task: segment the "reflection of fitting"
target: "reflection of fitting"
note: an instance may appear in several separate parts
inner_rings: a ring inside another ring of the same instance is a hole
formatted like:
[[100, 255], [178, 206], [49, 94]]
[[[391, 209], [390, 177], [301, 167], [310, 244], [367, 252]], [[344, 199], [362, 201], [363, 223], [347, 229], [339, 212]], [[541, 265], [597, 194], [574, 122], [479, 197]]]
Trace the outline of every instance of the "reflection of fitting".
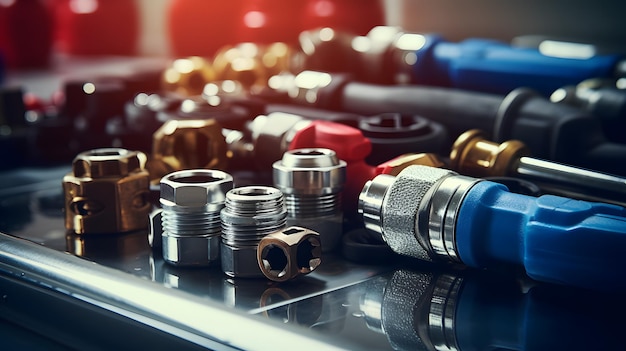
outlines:
[[257, 251], [258, 263], [262, 273], [269, 279], [275, 281], [282, 282], [311, 272], [321, 264], [321, 251], [319, 234], [311, 230], [294, 226], [281, 231], [269, 234], [262, 238]]
[[222, 229], [221, 262], [224, 273], [233, 277], [264, 277], [257, 262], [257, 250], [259, 242], [265, 235], [282, 230], [286, 224], [287, 213], [282, 192], [276, 188], [264, 186], [247, 186], [230, 190], [226, 195], [225, 206], [221, 213]]
[[63, 180], [63, 185], [65, 196], [65, 227], [79, 234], [94, 233], [106, 233], [123, 232], [146, 228], [148, 224], [148, 217], [151, 207], [149, 201], [149, 174], [144, 168], [147, 156], [141, 152], [115, 148], [104, 148], [84, 152], [76, 156], [73, 163], [72, 172], [65, 176]]
[[284, 154], [282, 160], [278, 161], [273, 164], [274, 185], [284, 193], [288, 213], [287, 226], [295, 225], [306, 227], [320, 233], [323, 251], [330, 251], [336, 248], [340, 241], [342, 230], [343, 214], [341, 206], [342, 198], [342, 192], [346, 177], [346, 163], [338, 158], [333, 150], [321, 148], [290, 150]]
[[197, 170], [185, 170], [169, 174], [161, 179], [161, 197], [160, 202], [163, 209], [162, 214], [162, 243], [164, 260], [172, 264], [183, 266], [205, 266], [219, 260], [219, 247], [221, 228], [219, 214], [224, 205], [225, 194], [233, 187], [233, 178], [228, 174], [220, 171], [196, 169]]
[[206, 119], [202, 120], [170, 120], [164, 123], [153, 135], [153, 144], [152, 157], [148, 164], [148, 168], [153, 182], [158, 182], [162, 176], [178, 170], [199, 168], [214, 169], [225, 169], [227, 162], [227, 146], [222, 131], [221, 125], [213, 119]]

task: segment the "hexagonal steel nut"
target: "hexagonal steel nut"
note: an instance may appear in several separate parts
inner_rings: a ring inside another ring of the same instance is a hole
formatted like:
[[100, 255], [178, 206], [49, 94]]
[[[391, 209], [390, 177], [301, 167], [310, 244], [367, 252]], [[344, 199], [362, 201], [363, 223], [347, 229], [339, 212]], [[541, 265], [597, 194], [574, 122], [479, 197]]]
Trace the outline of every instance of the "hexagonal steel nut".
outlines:
[[221, 258], [220, 255], [220, 245], [221, 239], [219, 235], [205, 236], [171, 236], [164, 233], [162, 237], [162, 247], [163, 257], [166, 262], [178, 266], [194, 266], [198, 267], [203, 266], [209, 266], [219, 262]]
[[264, 276], [257, 262], [257, 246], [233, 247], [222, 243], [220, 250], [221, 252], [221, 261], [222, 271], [227, 275], [231, 277], [254, 278], [259, 278]]
[[73, 162], [72, 171], [63, 178], [63, 185], [65, 200], [65, 228], [78, 234], [93, 233], [111, 233], [124, 232], [147, 228], [149, 223], [148, 218], [151, 207], [149, 200], [149, 174], [145, 169], [146, 155], [138, 151], [131, 151], [119, 148], [102, 148], [84, 152], [76, 156]]
[[228, 162], [228, 147], [220, 125], [215, 119], [190, 119], [186, 120], [167, 120], [153, 135], [153, 146], [151, 161], [148, 165], [151, 176], [154, 180], [159, 179], [169, 172], [187, 169], [203, 168], [210, 169], [226, 169]]
[[265, 277], [271, 280], [280, 282], [292, 279], [300, 275], [308, 274], [317, 268], [321, 263], [321, 245], [318, 233], [302, 227], [292, 226], [281, 231], [270, 234], [261, 239], [257, 252], [257, 262], [261, 271]]
[[215, 205], [214, 210], [219, 210], [225, 200], [226, 193], [233, 188], [233, 177], [227, 173], [218, 170], [196, 169], [191, 169], [170, 173], [161, 179], [161, 197], [160, 201], [164, 209], [170, 209], [175, 206], [192, 207], [205, 207], [208, 205]]

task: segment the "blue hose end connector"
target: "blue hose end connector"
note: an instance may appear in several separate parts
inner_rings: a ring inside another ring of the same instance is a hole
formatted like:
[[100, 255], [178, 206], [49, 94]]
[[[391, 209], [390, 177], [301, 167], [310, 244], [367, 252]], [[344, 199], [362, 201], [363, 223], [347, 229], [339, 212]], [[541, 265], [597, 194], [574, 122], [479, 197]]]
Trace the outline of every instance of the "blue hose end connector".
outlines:
[[458, 214], [456, 237], [460, 260], [471, 267], [489, 267], [505, 262], [522, 264], [531, 278], [541, 281], [599, 289], [626, 289], [626, 265], [620, 260], [626, 253], [626, 209], [620, 206], [576, 200], [557, 196], [545, 195], [538, 198], [511, 193], [502, 185], [482, 180], [468, 191]]

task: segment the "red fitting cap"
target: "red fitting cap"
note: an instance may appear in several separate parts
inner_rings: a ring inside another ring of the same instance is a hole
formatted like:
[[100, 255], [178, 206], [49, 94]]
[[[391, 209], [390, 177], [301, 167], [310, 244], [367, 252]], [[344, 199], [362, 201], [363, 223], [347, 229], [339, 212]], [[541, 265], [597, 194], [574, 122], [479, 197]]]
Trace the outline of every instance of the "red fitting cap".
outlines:
[[338, 157], [346, 162], [360, 160], [364, 160], [370, 153], [372, 148], [370, 140], [363, 135], [360, 130], [346, 125], [328, 121], [316, 120], [295, 134], [289, 146], [290, 150], [302, 148], [319, 147], [334, 150]]

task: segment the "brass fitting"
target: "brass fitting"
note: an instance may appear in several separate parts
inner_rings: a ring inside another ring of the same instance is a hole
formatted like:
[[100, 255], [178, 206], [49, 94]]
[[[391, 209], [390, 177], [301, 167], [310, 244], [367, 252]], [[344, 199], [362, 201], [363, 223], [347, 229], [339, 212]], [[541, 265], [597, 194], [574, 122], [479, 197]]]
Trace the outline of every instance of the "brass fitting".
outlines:
[[530, 153], [525, 144], [516, 140], [507, 141], [500, 144], [486, 140], [484, 132], [474, 129], [461, 134], [454, 143], [450, 155], [450, 167], [462, 174], [478, 177], [497, 176], [503, 176], [507, 175], [521, 157], [526, 156]]
[[72, 171], [63, 178], [63, 186], [65, 198], [65, 228], [78, 234], [109, 233], [124, 232], [147, 228], [151, 205], [149, 201], [149, 175], [144, 167], [146, 162], [146, 155], [138, 151], [131, 151], [119, 148], [103, 148], [88, 151], [78, 154], [73, 161]]
[[396, 176], [405, 168], [412, 165], [421, 165], [439, 168], [444, 167], [444, 163], [436, 154], [428, 153], [421, 153], [417, 154], [405, 154], [394, 158], [377, 166], [376, 168], [375, 175], [386, 174]]
[[279, 282], [287, 281], [301, 275], [308, 274], [317, 268], [321, 263], [321, 245], [319, 237], [319, 233], [305, 228], [293, 226], [280, 231], [276, 232], [267, 235], [261, 239], [257, 252], [257, 258], [259, 266], [262, 272], [268, 279]]
[[205, 85], [209, 82], [216, 80], [216, 74], [210, 62], [203, 58], [196, 56], [192, 57], [177, 59], [172, 62], [171, 66], [164, 71], [162, 78], [162, 86], [163, 90], [182, 96], [191, 96], [200, 95], [203, 91]]
[[200, 168], [224, 170], [228, 163], [228, 148], [219, 123], [212, 119], [201, 119], [196, 120], [170, 120], [164, 123], [153, 135], [153, 144], [152, 157], [147, 166], [149, 170], [153, 184], [158, 184], [161, 178], [167, 174], [184, 169], [195, 169]]

